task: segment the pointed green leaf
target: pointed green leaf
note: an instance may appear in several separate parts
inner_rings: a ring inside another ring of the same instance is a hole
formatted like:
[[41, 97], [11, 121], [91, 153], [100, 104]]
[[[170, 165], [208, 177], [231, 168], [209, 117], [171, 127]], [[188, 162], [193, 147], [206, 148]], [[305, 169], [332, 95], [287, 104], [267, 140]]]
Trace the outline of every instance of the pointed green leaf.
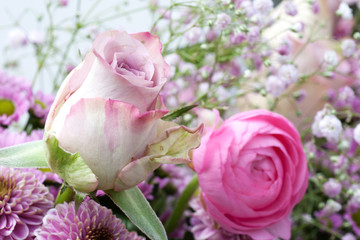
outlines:
[[106, 191], [108, 195], [113, 201], [125, 214], [139, 229], [151, 239], [156, 240], [166, 240], [167, 238], [166, 233], [162, 224], [159, 219], [142, 193], [137, 187], [135, 187], [130, 189], [122, 191], [116, 192], [112, 190]]
[[171, 121], [175, 119], [183, 114], [187, 112], [195, 107], [199, 106], [197, 105], [187, 105], [189, 106], [182, 107], [175, 110], [170, 113], [169, 113], [162, 117], [162, 120], [169, 121]]
[[46, 160], [42, 140], [38, 140], [40, 141], [35, 141], [0, 149], [0, 165], [9, 167], [28, 168], [47, 168], [49, 167]]

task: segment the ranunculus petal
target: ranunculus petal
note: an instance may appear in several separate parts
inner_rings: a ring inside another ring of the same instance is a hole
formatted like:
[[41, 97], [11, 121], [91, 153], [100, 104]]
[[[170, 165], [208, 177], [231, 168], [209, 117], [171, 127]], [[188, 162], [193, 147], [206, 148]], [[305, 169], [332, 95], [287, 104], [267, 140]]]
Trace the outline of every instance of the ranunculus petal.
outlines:
[[284, 217], [283, 219], [278, 222], [273, 224], [266, 229], [274, 236], [277, 236], [283, 239], [290, 239], [291, 235], [291, 225], [290, 221], [288, 217]]

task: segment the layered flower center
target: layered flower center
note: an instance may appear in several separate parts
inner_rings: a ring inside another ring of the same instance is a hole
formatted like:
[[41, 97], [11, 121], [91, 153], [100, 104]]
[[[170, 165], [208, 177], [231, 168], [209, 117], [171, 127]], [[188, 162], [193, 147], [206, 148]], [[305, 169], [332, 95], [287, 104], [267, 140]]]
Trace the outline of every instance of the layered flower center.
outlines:
[[117, 72], [123, 75], [132, 75], [136, 77], [138, 77], [143, 80], [145, 80], [145, 73], [132, 68], [132, 67], [127, 64], [122, 62], [122, 63], [117, 62], [115, 68]]
[[5, 114], [5, 115], [9, 116], [13, 114], [15, 111], [15, 106], [12, 101], [11, 101], [7, 99], [0, 99], [0, 116]]
[[[140, 53], [135, 52], [129, 53], [116, 52], [114, 55], [111, 65], [115, 70], [119, 74], [131, 77], [136, 77], [137, 79], [151, 81], [154, 71], [154, 67], [147, 57]], [[128, 55], [132, 55], [133, 58], [129, 58]]]
[[255, 159], [251, 164], [250, 167], [250, 171], [252, 178], [256, 181], [260, 181], [271, 182], [275, 180], [277, 176], [276, 170], [272, 161], [269, 157], [262, 155], [258, 155], [258, 153]]
[[108, 228], [102, 227], [103, 228], [99, 228], [92, 230], [90, 230], [85, 237], [86, 240], [111, 240], [113, 239], [113, 235], [110, 232]]

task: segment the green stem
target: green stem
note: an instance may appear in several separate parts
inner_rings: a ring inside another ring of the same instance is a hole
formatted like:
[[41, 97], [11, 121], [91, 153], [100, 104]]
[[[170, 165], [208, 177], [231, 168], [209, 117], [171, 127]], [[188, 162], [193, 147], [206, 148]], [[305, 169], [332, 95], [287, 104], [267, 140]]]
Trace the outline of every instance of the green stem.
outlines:
[[80, 22], [80, 17], [78, 13], [80, 11], [81, 1], [82, 0], [78, 0], [77, 3], [77, 10], [75, 16], [76, 21], [75, 22], [75, 28], [73, 31], [69, 41], [66, 46], [61, 58], [61, 60], [54, 78], [53, 83], [53, 90], [58, 90], [59, 86], [59, 78], [63, 72], [63, 69], [72, 45], [74, 43], [78, 33], [83, 26]]
[[57, 196], [55, 201], [55, 205], [60, 204], [65, 202], [69, 202], [73, 200], [75, 195], [75, 191], [71, 188], [66, 186], [63, 184]]
[[183, 192], [178, 200], [174, 209], [170, 217], [167, 221], [165, 225], [165, 229], [168, 234], [175, 230], [175, 229], [178, 225], [179, 221], [180, 221], [183, 214], [188, 205], [188, 203], [194, 193], [197, 189], [199, 184], [197, 175], [195, 175], [191, 181], [189, 183]]

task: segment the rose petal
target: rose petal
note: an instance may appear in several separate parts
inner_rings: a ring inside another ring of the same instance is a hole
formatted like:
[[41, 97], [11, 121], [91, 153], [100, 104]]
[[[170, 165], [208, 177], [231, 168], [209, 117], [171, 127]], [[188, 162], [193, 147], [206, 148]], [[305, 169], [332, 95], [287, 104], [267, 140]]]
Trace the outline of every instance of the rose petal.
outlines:
[[[132, 105], [123, 102], [101, 99], [82, 99], [77, 103], [72, 106], [71, 111], [65, 120], [63, 129], [59, 133], [58, 139], [61, 147], [72, 153], [78, 152], [90, 168], [99, 179], [99, 189], [105, 190], [114, 188], [114, 182], [118, 170], [122, 168], [131, 161], [132, 158], [136, 158], [144, 153], [146, 146], [156, 134], [156, 128], [157, 120], [167, 113], [167, 109], [154, 110], [141, 115], [139, 109]], [[99, 159], [106, 159], [106, 161], [99, 161]]]

